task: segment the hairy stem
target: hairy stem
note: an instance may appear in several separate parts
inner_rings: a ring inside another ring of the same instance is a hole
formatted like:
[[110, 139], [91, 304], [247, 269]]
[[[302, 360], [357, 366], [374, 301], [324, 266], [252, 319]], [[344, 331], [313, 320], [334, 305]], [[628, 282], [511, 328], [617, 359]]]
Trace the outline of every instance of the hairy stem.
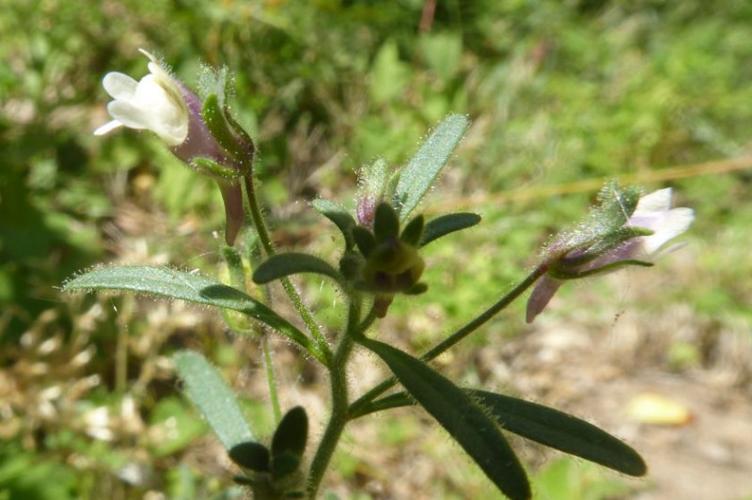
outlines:
[[[487, 322], [521, 295], [545, 273], [547, 268], [541, 264], [523, 280], [494, 304], [467, 323], [428, 351], [420, 358], [424, 361], [430, 361], [449, 349]], [[395, 385], [397, 381], [393, 376], [378, 384], [350, 405], [349, 414], [356, 415], [366, 405]]]
[[[326, 359], [331, 361], [331, 351], [324, 335], [307, 307], [303, 302], [301, 297], [291, 282], [288, 278], [282, 278], [280, 281], [286, 293], [316, 342], [319, 349]], [[245, 181], [246, 191], [249, 203], [252, 220], [257, 232], [263, 249], [268, 257], [275, 255], [276, 252], [268, 231], [263, 215], [260, 208], [256, 194], [252, 175], [248, 175], [244, 177]]]
[[360, 325], [361, 298], [354, 293], [350, 299], [347, 324], [344, 334], [340, 338], [330, 366], [331, 402], [332, 409], [330, 418], [311, 464], [308, 479], [308, 495], [311, 500], [315, 498], [319, 487], [348, 419], [348, 391], [346, 373], [347, 361], [354, 345], [353, 338], [361, 332]]
[[264, 357], [264, 365], [267, 378], [269, 394], [270, 400], [275, 421], [278, 425], [281, 419], [281, 409], [278, 394], [276, 378], [272, 358], [271, 350], [269, 347], [269, 342], [268, 335], [264, 334], [261, 339], [261, 343]]

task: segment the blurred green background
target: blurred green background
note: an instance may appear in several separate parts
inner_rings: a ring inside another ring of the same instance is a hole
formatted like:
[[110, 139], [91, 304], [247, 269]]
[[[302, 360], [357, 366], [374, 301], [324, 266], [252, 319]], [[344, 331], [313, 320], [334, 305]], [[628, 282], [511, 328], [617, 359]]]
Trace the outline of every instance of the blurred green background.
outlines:
[[[607, 389], [598, 397], [627, 398], [668, 378], [697, 387], [727, 391], [732, 401], [677, 401], [702, 422], [732, 403], [740, 415], [750, 415], [750, 392], [752, 261], [749, 257], [752, 171], [752, 3], [745, 1], [452, 0], [350, 1], [122, 1], [4, 0], [0, 16], [0, 499], [135, 498], [233, 498], [230, 466], [194, 411], [179, 395], [166, 356], [183, 345], [204, 350], [220, 365], [246, 401], [248, 413], [262, 431], [270, 426], [256, 340], [234, 336], [215, 314], [186, 306], [122, 296], [62, 297], [57, 287], [69, 275], [100, 262], [168, 264], [216, 273], [223, 217], [220, 199], [212, 183], [183, 167], [152, 135], [125, 130], [97, 139], [90, 132], [107, 120], [102, 75], [116, 69], [138, 78], [147, 72], [139, 47], [159, 53], [183, 82], [196, 86], [201, 65], [226, 65], [234, 74], [233, 112], [256, 138], [260, 151], [257, 169], [277, 242], [335, 260], [337, 248], [329, 229], [304, 202], [321, 195], [350, 203], [357, 186], [356, 169], [381, 156], [396, 166], [407, 160], [427, 131], [449, 112], [466, 113], [474, 123], [424, 209], [429, 213], [468, 208], [485, 216], [481, 227], [428, 250], [428, 295], [397, 301], [381, 329], [384, 337], [419, 351], [497, 297], [525, 272], [550, 233], [582, 216], [603, 180], [616, 176], [652, 189], [674, 186], [677, 204], [695, 208], [697, 219], [684, 248], [649, 271], [635, 271], [567, 288], [535, 325], [525, 326], [519, 303], [442, 362], [445, 371], [466, 382], [519, 393], [613, 425], [639, 443], [643, 423], [619, 428], [619, 411], [538, 382], [541, 373], [557, 374], [563, 363], [586, 379], [605, 366], [618, 366], [618, 379], [640, 381], [631, 389]], [[343, 498], [487, 498], [495, 494], [483, 476], [417, 411], [403, 411], [355, 426], [326, 484]], [[652, 498], [679, 498], [678, 477], [692, 471], [657, 468], [655, 479], [633, 483], [580, 462], [553, 460], [532, 447], [525, 451], [541, 498], [619, 498], [640, 493]], [[280, 343], [277, 355], [286, 405], [302, 404], [322, 417], [324, 376]], [[340, 322], [335, 292], [315, 282], [299, 283], [326, 326]], [[752, 464], [737, 456], [745, 443], [707, 435], [730, 459], [717, 463], [722, 484]], [[557, 356], [544, 358], [535, 340], [564, 331], [584, 336], [589, 346], [568, 355], [561, 341], [544, 345]], [[704, 498], [739, 498], [752, 492], [749, 482]], [[654, 443], [678, 437], [663, 428], [646, 433]], [[374, 380], [380, 369], [373, 361], [356, 379]], [[688, 426], [675, 431], [685, 440], [704, 429]], [[682, 449], [656, 447], [656, 460]]]

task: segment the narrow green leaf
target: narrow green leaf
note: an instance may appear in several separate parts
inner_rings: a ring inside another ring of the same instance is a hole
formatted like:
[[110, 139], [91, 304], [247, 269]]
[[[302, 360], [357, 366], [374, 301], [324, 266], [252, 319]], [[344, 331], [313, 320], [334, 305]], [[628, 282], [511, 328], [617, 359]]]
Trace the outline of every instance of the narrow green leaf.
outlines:
[[273, 436], [271, 447], [272, 457], [277, 456], [283, 453], [288, 452], [300, 457], [305, 450], [308, 432], [308, 420], [307, 415], [303, 407], [297, 406], [287, 412], [280, 422]]
[[502, 427], [516, 434], [562, 451], [600, 464], [629, 475], [638, 476], [644, 475], [647, 470], [645, 462], [636, 451], [618, 439], [588, 422], [551, 408], [519, 399], [485, 391], [473, 390], [468, 392], [488, 409]]
[[339, 228], [345, 240], [345, 244], [347, 249], [353, 248], [354, 242], [352, 234], [352, 229], [357, 225], [354, 219], [346, 209], [337, 203], [324, 199], [316, 199], [310, 203], [316, 210], [327, 218]]
[[[643, 476], [648, 468], [641, 456], [632, 448], [617, 438], [590, 423], [573, 416], [545, 406], [512, 397], [479, 390], [466, 389], [467, 394], [488, 410], [500, 426], [506, 430], [542, 444], [579, 457], [632, 476]], [[351, 417], [355, 418], [379, 411], [416, 404], [415, 400], [404, 392], [399, 392], [374, 401]]]
[[295, 274], [304, 273], [312, 273], [325, 275], [333, 279], [338, 282], [342, 281], [342, 277], [336, 269], [325, 261], [310, 254], [294, 252], [273, 255], [259, 265], [253, 274], [253, 281], [259, 284], [265, 284], [278, 279]]
[[410, 214], [414, 210], [433, 184], [468, 127], [469, 122], [466, 116], [454, 114], [447, 117], [438, 125], [406, 166], [401, 171], [394, 195], [394, 205], [398, 208], [401, 221], [406, 221]]
[[326, 362], [324, 357], [305, 334], [265, 305], [237, 289], [222, 284], [199, 274], [180, 271], [164, 267], [138, 266], [115, 266], [98, 268], [70, 279], [63, 284], [63, 291], [119, 290], [150, 294], [238, 311], [266, 324], [299, 345], [321, 362]]
[[374, 413], [390, 409], [414, 405], [417, 402], [405, 392], [399, 392], [375, 400], [365, 405], [360, 406], [357, 411], [353, 412], [349, 415], [351, 419], [354, 419]]
[[359, 342], [379, 356], [389, 367], [400, 382], [415, 400], [421, 405], [437, 420], [474, 460], [494, 484], [505, 494], [513, 499], [527, 499], [532, 496], [525, 472], [513, 451], [497, 426], [473, 400], [463, 390], [419, 360], [406, 353], [381, 342], [370, 339], [360, 338]]
[[426, 224], [420, 244], [421, 247], [426, 245], [435, 240], [453, 232], [465, 229], [473, 226], [479, 223], [481, 219], [479, 215], [472, 213], [453, 213], [434, 218]]
[[186, 395], [198, 408], [225, 447], [229, 451], [235, 446], [245, 442], [253, 441], [254, 437], [243, 416], [233, 393], [220, 376], [214, 367], [198, 352], [186, 350], [178, 352], [172, 356], [178, 375], [184, 384], [183, 391]]

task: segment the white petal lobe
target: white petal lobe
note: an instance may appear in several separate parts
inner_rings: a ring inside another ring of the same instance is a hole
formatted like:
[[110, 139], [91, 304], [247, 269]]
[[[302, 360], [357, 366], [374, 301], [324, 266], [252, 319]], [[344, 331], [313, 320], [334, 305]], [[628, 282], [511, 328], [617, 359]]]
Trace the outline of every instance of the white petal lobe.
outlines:
[[686, 208], [676, 208], [666, 212], [659, 222], [653, 228], [655, 234], [645, 237], [643, 242], [646, 253], [653, 253], [670, 240], [687, 231], [694, 219], [694, 213], [692, 209]]
[[107, 107], [108, 111], [112, 117], [121, 122], [124, 126], [138, 130], [148, 128], [144, 120], [143, 110], [130, 102], [116, 100], [109, 103]]
[[671, 187], [655, 191], [647, 195], [641, 197], [633, 214], [638, 216], [653, 212], [657, 212], [669, 210], [671, 206], [672, 191]]
[[132, 98], [135, 93], [138, 82], [129, 76], [118, 72], [111, 72], [106, 74], [102, 82], [103, 86], [109, 95], [115, 99], [128, 100]]

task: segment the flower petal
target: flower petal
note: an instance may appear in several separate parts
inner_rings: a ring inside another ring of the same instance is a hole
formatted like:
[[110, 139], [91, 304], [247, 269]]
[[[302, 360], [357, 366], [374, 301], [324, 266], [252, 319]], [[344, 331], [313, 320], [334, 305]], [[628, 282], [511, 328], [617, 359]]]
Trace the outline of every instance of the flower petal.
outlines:
[[97, 128], [93, 133], [94, 135], [99, 136], [104, 135], [124, 125], [123, 123], [117, 120], [113, 120]]
[[110, 72], [105, 75], [102, 82], [103, 86], [108, 94], [113, 98], [116, 99], [128, 101], [132, 99], [135, 94], [138, 82], [129, 76], [125, 74], [117, 72]]
[[633, 214], [633, 216], [640, 216], [652, 213], [665, 211], [671, 208], [672, 188], [666, 188], [655, 191], [640, 198]]
[[187, 110], [184, 105], [171, 95], [158, 78], [151, 74], [146, 76], [139, 82], [133, 104], [142, 111], [142, 120], [146, 128], [156, 133], [171, 146], [177, 146], [184, 141], [188, 133], [188, 119]]
[[537, 283], [527, 302], [526, 322], [530, 323], [542, 312], [558, 289], [561, 286], [562, 282], [544, 275]]
[[135, 106], [130, 102], [117, 100], [111, 102], [107, 105], [107, 109], [110, 115], [125, 126], [134, 129], [143, 129], [148, 128], [145, 122], [143, 110]]
[[669, 210], [652, 229], [654, 230], [654, 234], [644, 237], [643, 242], [644, 248], [647, 253], [653, 253], [670, 240], [683, 233], [689, 228], [694, 219], [694, 210], [682, 207]]

